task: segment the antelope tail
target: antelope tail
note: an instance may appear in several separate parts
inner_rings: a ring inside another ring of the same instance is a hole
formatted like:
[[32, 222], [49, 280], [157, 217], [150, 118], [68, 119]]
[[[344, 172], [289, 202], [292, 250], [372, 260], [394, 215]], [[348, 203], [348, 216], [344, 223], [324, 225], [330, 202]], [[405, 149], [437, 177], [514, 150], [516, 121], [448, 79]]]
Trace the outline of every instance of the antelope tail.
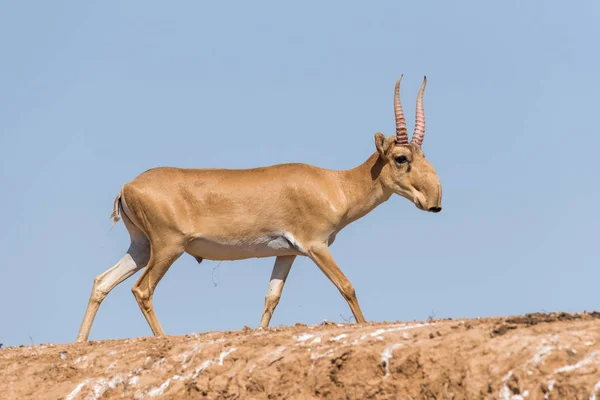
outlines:
[[113, 223], [111, 227], [111, 231], [114, 226], [121, 218], [121, 207], [122, 209], [121, 202], [122, 192], [120, 191], [118, 195], [116, 197], [114, 201], [114, 206], [112, 214], [109, 217], [113, 219]]

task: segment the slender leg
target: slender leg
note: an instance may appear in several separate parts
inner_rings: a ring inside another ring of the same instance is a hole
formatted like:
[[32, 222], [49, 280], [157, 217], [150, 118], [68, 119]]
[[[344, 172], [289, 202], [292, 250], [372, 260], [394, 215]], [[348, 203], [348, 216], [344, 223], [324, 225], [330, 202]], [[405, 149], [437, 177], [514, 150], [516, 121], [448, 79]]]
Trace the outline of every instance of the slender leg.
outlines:
[[150, 256], [150, 250], [149, 243], [144, 240], [137, 242], [132, 242], [126, 255], [114, 266], [95, 278], [93, 287], [84, 318], [77, 337], [77, 342], [87, 341], [93, 321], [101, 303], [111, 290], [147, 264]]
[[157, 285], [173, 263], [184, 253], [182, 247], [162, 247], [152, 244], [152, 254], [147, 267], [133, 287], [132, 291], [152, 331], [155, 336], [165, 336], [164, 332], [155, 314], [152, 302], [152, 296]]
[[296, 256], [292, 255], [293, 256], [278, 256], [276, 259], [271, 276], [269, 285], [265, 299], [265, 304], [263, 313], [260, 324], [260, 328], [267, 328], [274, 311], [280, 299], [283, 288], [288, 275]]
[[366, 322], [361, 310], [356, 296], [354, 287], [338, 267], [326, 246], [319, 246], [309, 250], [309, 254], [311, 258], [336, 287], [346, 300], [351, 309], [357, 323], [362, 323]]

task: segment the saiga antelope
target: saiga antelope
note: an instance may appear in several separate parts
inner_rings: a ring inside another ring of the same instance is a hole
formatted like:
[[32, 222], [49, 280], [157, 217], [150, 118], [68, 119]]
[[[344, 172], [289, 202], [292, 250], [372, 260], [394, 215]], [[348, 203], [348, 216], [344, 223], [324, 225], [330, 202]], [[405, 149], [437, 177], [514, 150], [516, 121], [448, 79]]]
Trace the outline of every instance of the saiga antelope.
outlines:
[[435, 169], [425, 158], [421, 148], [425, 130], [423, 95], [426, 83], [424, 79], [417, 97], [415, 129], [410, 144], [400, 100], [401, 75], [395, 85], [394, 102], [397, 135], [387, 138], [381, 133], [375, 133], [375, 151], [363, 164], [348, 170], [328, 170], [305, 164], [283, 164], [251, 169], [185, 169], [164, 167], [148, 170], [123, 186], [114, 203], [113, 222], [122, 219], [130, 235], [131, 243], [126, 255], [113, 267], [96, 277], [77, 341], [86, 341], [100, 303], [113, 288], [142, 268], [147, 266], [131, 289], [154, 335], [163, 336], [164, 332], [157, 318], [152, 303], [152, 296], [157, 285], [174, 261], [186, 252], [198, 260], [234, 260], [276, 256], [267, 292], [260, 327], [267, 327], [281, 295], [285, 281], [296, 256], [309, 256], [341, 293], [348, 303], [357, 323], [365, 322], [353, 286], [337, 266], [328, 249], [342, 228], [364, 216], [395, 193], [410, 200], [421, 210], [436, 212], [441, 210], [442, 189]]

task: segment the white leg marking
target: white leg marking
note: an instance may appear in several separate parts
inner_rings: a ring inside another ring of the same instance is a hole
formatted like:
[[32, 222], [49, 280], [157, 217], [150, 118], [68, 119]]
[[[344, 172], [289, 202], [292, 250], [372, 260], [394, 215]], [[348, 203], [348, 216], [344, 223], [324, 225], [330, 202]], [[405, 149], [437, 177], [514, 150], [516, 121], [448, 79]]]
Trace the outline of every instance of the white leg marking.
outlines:
[[265, 305], [260, 325], [262, 328], [267, 327], [271, 318], [275, 308], [279, 302], [284, 285], [294, 260], [295, 260], [296, 256], [278, 256], [276, 259], [265, 299]]

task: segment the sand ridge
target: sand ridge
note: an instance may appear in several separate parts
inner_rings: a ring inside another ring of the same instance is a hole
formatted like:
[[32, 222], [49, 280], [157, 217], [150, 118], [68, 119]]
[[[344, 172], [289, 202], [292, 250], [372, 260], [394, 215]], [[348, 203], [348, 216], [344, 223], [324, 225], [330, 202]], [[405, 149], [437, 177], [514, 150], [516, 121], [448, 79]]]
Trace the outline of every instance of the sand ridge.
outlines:
[[496, 318], [353, 324], [326, 323], [310, 326], [300, 324], [290, 327], [195, 334], [162, 338], [147, 337], [76, 344], [11, 347], [0, 350], [0, 398], [7, 399], [193, 399], [492, 399], [514, 400], [535, 399], [600, 399], [600, 313], [555, 313]]

